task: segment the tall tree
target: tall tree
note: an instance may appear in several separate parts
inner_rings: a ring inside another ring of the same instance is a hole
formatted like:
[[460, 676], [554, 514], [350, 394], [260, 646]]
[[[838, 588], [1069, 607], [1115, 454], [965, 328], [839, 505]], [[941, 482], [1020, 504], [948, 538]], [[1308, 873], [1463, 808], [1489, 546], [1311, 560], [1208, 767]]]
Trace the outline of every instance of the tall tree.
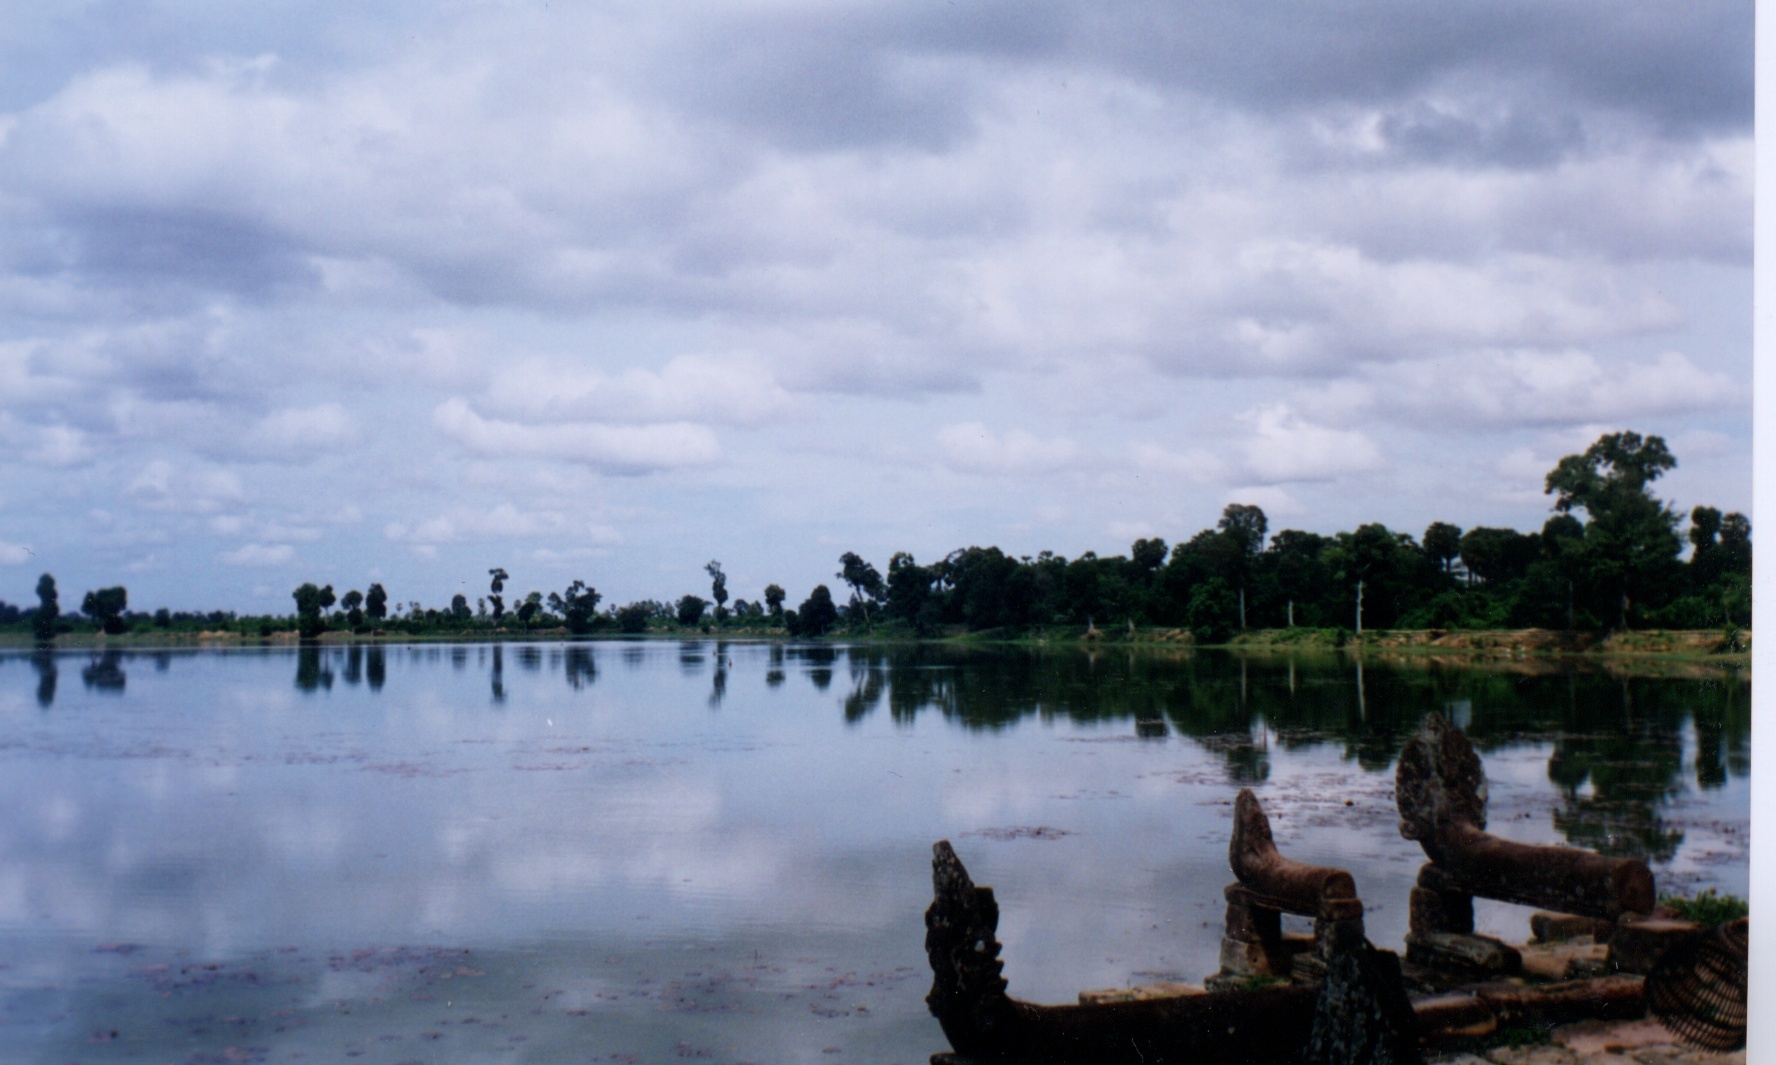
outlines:
[[907, 621], [918, 631], [921, 627], [920, 614], [932, 597], [933, 575], [930, 570], [917, 564], [913, 556], [907, 552], [896, 552], [890, 559], [886, 584], [886, 611], [889, 616]]
[[364, 623], [364, 612], [362, 608], [365, 598], [363, 593], [354, 589], [348, 591], [341, 599], [341, 605], [347, 612], [348, 623], [354, 632], [358, 631]]
[[853, 609], [861, 608], [867, 629], [870, 623], [869, 603], [882, 597], [884, 584], [880, 574], [875, 567], [853, 552], [847, 552], [840, 557], [842, 569], [835, 575], [852, 587], [851, 605]]
[[1679, 577], [1678, 558], [1677, 513], [1649, 493], [1648, 486], [1677, 463], [1662, 438], [1626, 431], [1603, 435], [1582, 454], [1563, 457], [1545, 479], [1545, 493], [1555, 495], [1554, 510], [1565, 514], [1581, 508], [1586, 514], [1583, 555], [1589, 577], [1614, 602], [1618, 628], [1627, 629], [1632, 606], [1669, 594]]
[[127, 591], [122, 585], [87, 592], [83, 600], [82, 611], [97, 622], [100, 631], [109, 634], [119, 634], [128, 630], [121, 617], [127, 606]]
[[821, 636], [837, 622], [838, 614], [829, 589], [823, 584], [816, 586], [808, 598], [795, 613], [798, 622], [799, 634], [814, 637]]
[[1444, 522], [1438, 521], [1430, 524], [1424, 532], [1422, 546], [1428, 556], [1434, 561], [1440, 564], [1445, 574], [1451, 573], [1454, 560], [1460, 555], [1463, 531], [1460, 527]]
[[318, 587], [311, 582], [305, 582], [292, 593], [295, 601], [299, 625], [298, 629], [300, 638], [304, 640], [313, 640], [326, 630], [326, 622], [322, 615], [325, 607], [332, 604], [334, 597], [331, 586]]
[[373, 621], [379, 621], [386, 618], [388, 597], [386, 592], [380, 583], [372, 583], [369, 588], [364, 601], [364, 608], [366, 616]]
[[36, 593], [39, 599], [39, 605], [33, 617], [33, 633], [39, 643], [48, 643], [54, 639], [60, 614], [57, 586], [54, 579], [49, 573], [43, 573], [36, 586]]
[[1156, 570], [1166, 561], [1168, 550], [1166, 542], [1161, 538], [1156, 537], [1151, 539], [1137, 539], [1131, 547], [1130, 560], [1134, 567], [1144, 575]]
[[1539, 538], [1521, 534], [1512, 529], [1476, 527], [1462, 536], [1460, 542], [1460, 556], [1463, 564], [1470, 574], [1487, 583], [1501, 582], [1521, 577], [1540, 552]]
[[596, 590], [579, 580], [574, 580], [562, 594], [550, 593], [549, 600], [550, 608], [561, 614], [570, 631], [575, 634], [583, 634], [589, 631], [596, 616], [596, 607], [602, 597]]
[[786, 591], [780, 586], [772, 582], [765, 587], [763, 596], [770, 613], [774, 618], [781, 619], [783, 604], [786, 598]]
[[715, 604], [715, 618], [718, 623], [725, 620], [728, 614], [725, 605], [728, 598], [726, 578], [719, 561], [712, 560], [704, 567], [712, 582], [712, 598]]
[[505, 582], [509, 579], [509, 575], [503, 568], [495, 567], [488, 571], [491, 578], [489, 600], [492, 605], [493, 620], [496, 624], [503, 618], [505, 611], [503, 592]]
[[1246, 600], [1255, 562], [1263, 547], [1268, 525], [1267, 519], [1262, 509], [1254, 505], [1232, 503], [1226, 507], [1218, 524], [1218, 531], [1238, 548], [1237, 561], [1230, 578], [1238, 600], [1239, 627], [1243, 630], [1246, 626]]
[[676, 617], [680, 625], [690, 627], [698, 624], [707, 605], [707, 601], [696, 596], [687, 594], [679, 599], [676, 605]]
[[516, 612], [525, 632], [529, 633], [530, 623], [540, 610], [543, 603], [543, 595], [538, 591], [531, 591], [521, 602]]

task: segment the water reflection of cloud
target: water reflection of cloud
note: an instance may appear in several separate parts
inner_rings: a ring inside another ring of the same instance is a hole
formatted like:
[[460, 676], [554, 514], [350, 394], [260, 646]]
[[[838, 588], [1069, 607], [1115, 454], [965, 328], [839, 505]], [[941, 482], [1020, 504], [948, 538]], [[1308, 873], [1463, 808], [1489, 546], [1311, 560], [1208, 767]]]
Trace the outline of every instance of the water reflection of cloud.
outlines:
[[[902, 671], [887, 654], [846, 655], [844, 691], [885, 689], [856, 720], [805, 681], [770, 690], [769, 663], [808, 668], [818, 656], [735, 644], [721, 714], [704, 711], [712, 679], [679, 674], [676, 647], [643, 648], [638, 668], [600, 674], [594, 694], [513, 670], [505, 710], [486, 707], [487, 668], [500, 649], [475, 649], [476, 671], [454, 680], [454, 654], [388, 654], [398, 672], [381, 694], [347, 683], [310, 696], [291, 685], [296, 652], [202, 658], [203, 669], [139, 670], [120, 699], [71, 694], [81, 713], [0, 718], [0, 802], [17, 815], [0, 821], [0, 922], [190, 947], [323, 940], [334, 943], [644, 938], [672, 926], [715, 938], [800, 924], [849, 937], [876, 928], [921, 966], [919, 916], [929, 898], [929, 842], [956, 837], [979, 880], [1001, 888], [1010, 976], [1029, 992], [1062, 999], [1085, 983], [1125, 983], [1131, 971], [1175, 969], [1194, 979], [1214, 968], [1219, 890], [1226, 880], [1226, 762], [1189, 738], [1227, 733], [1230, 722], [1269, 737], [1266, 803], [1277, 797], [1279, 838], [1294, 856], [1352, 866], [1381, 906], [1371, 929], [1383, 937], [1421, 859], [1396, 833], [1384, 794], [1392, 776], [1347, 762], [1349, 678], [1289, 705], [1286, 672], [1252, 665], [1244, 710], [1204, 655], [1169, 672], [1134, 663], [1135, 694], [1068, 705], [1062, 693], [1079, 675], [1011, 655], [1008, 670], [941, 661]], [[1480, 692], [1473, 716], [1501, 813], [1518, 797], [1542, 812], [1522, 829], [1553, 835], [1547, 720]], [[1427, 704], [1417, 686], [1370, 669], [1368, 738], [1385, 751], [1389, 702]], [[920, 692], [970, 692], [961, 709], [888, 715], [899, 685]], [[1134, 741], [1135, 709], [1157, 706], [1181, 738], [1162, 745]], [[966, 833], [1041, 824], [1067, 829], [1066, 837], [993, 839]], [[29, 704], [35, 673], [0, 670], [0, 691]], [[1740, 819], [1747, 805], [1742, 774], [1712, 792]], [[1324, 811], [1314, 804], [1339, 785], [1354, 789], [1356, 807]], [[1096, 677], [1131, 668], [1126, 656], [1100, 656]], [[1283, 743], [1270, 714], [1298, 728], [1301, 742]], [[32, 735], [53, 736], [53, 747], [6, 747]], [[1693, 844], [1723, 848], [1724, 831], [1707, 830]], [[1108, 945], [1082, 962], [1081, 943]], [[1004, 729], [981, 728], [1003, 709]], [[569, 768], [517, 773], [551, 761]], [[559, 655], [564, 674], [579, 644]]]

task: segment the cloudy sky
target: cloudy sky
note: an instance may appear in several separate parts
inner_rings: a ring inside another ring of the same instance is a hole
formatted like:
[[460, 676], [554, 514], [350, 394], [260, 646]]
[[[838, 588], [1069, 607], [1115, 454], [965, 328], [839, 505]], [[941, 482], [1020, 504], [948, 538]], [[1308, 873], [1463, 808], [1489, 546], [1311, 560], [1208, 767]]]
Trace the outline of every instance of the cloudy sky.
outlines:
[[1272, 525], [1331, 532], [1371, 520], [1417, 534], [1432, 520], [1538, 529], [1549, 509], [1540, 481], [1556, 459], [1619, 427], [1665, 435], [1681, 464], [1659, 487], [1673, 503], [1750, 511], [1752, 4], [1567, 2], [1055, 3], [902, 0], [634, 3], [3, 0], [0, 90], [0, 599], [28, 603], [38, 572], [53, 571], [67, 601], [100, 584], [127, 584], [132, 606], [290, 611], [290, 588], [311, 579], [439, 605], [503, 565], [520, 592], [586, 579], [614, 602], [708, 590], [702, 563], [720, 558], [739, 597], [778, 581], [798, 600], [851, 549], [883, 566], [896, 549], [928, 562], [961, 545], [1118, 554], [1138, 535], [1186, 539], [1234, 500], [1262, 505]]

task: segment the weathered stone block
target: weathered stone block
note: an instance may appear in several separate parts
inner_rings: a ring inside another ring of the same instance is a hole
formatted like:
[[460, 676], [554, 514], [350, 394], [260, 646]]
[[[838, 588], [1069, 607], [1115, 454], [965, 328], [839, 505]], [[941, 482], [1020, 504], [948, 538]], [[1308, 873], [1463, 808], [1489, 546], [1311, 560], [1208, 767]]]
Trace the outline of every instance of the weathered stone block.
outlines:
[[1256, 976], [1271, 976], [1278, 975], [1272, 967], [1270, 955], [1263, 944], [1239, 940], [1224, 935], [1221, 942], [1219, 976], [1241, 979]]
[[1366, 941], [1363, 917], [1359, 916], [1336, 919], [1319, 918], [1315, 922], [1315, 929], [1312, 939], [1317, 953], [1322, 961], [1328, 961], [1340, 952], [1360, 950]]
[[1649, 973], [1666, 950], [1697, 932], [1700, 926], [1694, 922], [1672, 918], [1636, 917], [1630, 916], [1619, 921], [1609, 943], [1610, 966], [1618, 971], [1644, 974]]
[[1423, 887], [1414, 887], [1409, 894], [1409, 927], [1414, 934], [1448, 933], [1457, 934], [1471, 934], [1474, 927], [1472, 895], [1439, 891]]
[[1462, 968], [1503, 975], [1521, 972], [1522, 960], [1519, 951], [1490, 936], [1433, 932], [1424, 934], [1410, 933], [1407, 938], [1408, 958], [1415, 964], [1430, 968]]
[[1273, 908], [1251, 905], [1243, 901], [1232, 901], [1232, 888], [1229, 888], [1230, 901], [1227, 905], [1225, 935], [1246, 942], [1258, 942], [1273, 941], [1281, 935], [1281, 913]]
[[1601, 924], [1606, 939], [1613, 925], [1590, 917], [1539, 911], [1531, 915], [1530, 924], [1534, 939], [1539, 942], [1549, 942], [1584, 937], [1595, 937]]
[[1552, 981], [1561, 981], [1603, 974], [1608, 970], [1608, 946], [1585, 939], [1526, 944], [1521, 950], [1522, 970], [1525, 974]]

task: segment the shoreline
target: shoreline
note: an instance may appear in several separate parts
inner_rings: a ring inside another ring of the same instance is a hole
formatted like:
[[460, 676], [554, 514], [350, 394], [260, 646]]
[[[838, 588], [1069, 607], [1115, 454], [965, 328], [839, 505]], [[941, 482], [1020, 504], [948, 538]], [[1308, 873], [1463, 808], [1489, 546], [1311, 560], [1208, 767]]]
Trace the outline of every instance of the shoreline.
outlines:
[[[1340, 630], [1308, 629], [1256, 630], [1220, 644], [1197, 643], [1190, 633], [1181, 629], [1083, 630], [1071, 626], [1061, 630], [1037, 630], [1014, 633], [993, 630], [922, 637], [901, 633], [848, 633], [818, 637], [791, 636], [780, 630], [686, 630], [637, 633], [599, 632], [574, 635], [563, 629], [351, 633], [332, 630], [311, 641], [300, 640], [292, 630], [261, 636], [229, 632], [133, 632], [113, 636], [94, 632], [61, 634], [48, 648], [75, 650], [186, 650], [202, 648], [336, 646], [387, 644], [719, 640], [751, 643], [896, 645], [919, 644], [943, 647], [1019, 647], [1169, 651], [1217, 650], [1250, 655], [1340, 655], [1359, 658], [1444, 659], [1471, 661], [1604, 661], [1641, 660], [1750, 666], [1752, 634], [1749, 630], [1639, 630], [1615, 633], [1529, 629], [1511, 630], [1385, 630], [1356, 634]], [[0, 633], [0, 650], [41, 647], [31, 636]]]

